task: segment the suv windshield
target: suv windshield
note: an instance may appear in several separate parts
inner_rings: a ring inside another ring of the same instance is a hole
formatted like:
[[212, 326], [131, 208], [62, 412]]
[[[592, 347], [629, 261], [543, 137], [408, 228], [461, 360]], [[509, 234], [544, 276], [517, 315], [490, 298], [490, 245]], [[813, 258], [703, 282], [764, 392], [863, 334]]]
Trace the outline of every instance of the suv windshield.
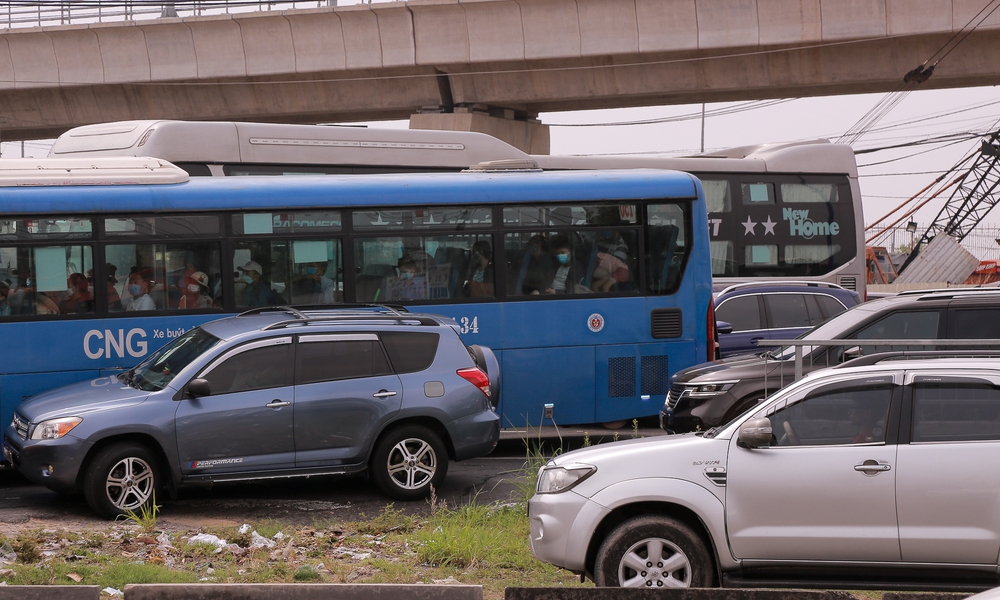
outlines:
[[195, 328], [158, 350], [137, 366], [119, 376], [124, 381], [130, 385], [144, 391], [159, 391], [168, 385], [170, 381], [188, 365], [221, 340], [200, 328]]

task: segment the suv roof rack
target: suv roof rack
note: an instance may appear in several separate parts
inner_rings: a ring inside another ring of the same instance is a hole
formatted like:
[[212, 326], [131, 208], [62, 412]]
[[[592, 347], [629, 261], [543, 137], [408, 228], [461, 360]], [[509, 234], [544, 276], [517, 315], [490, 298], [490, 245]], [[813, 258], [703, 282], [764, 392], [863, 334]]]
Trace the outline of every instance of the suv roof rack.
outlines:
[[392, 315], [374, 313], [370, 316], [360, 314], [346, 315], [348, 314], [299, 318], [280, 321], [263, 327], [261, 331], [273, 330], [298, 325], [304, 325], [320, 323], [351, 322], [371, 322], [375, 321], [407, 323], [414, 323], [424, 326], [437, 326], [441, 324], [433, 318], [424, 316]]
[[739, 289], [762, 286], [786, 286], [824, 287], [828, 288], [846, 290], [841, 286], [835, 283], [820, 281], [811, 281], [791, 280], [785, 281], [777, 280], [769, 280], [767, 281], [756, 281], [739, 283], [728, 286], [718, 293], [720, 295]]
[[[347, 303], [345, 304], [319, 305], [298, 305], [294, 306], [288, 305], [257, 307], [241, 312], [236, 316], [249, 316], [261, 314], [268, 312], [283, 312], [295, 315], [299, 319], [311, 318], [306, 313], [318, 311], [338, 311], [345, 312], [360, 308], [379, 309], [393, 315], [399, 315], [410, 312], [405, 307], [400, 305], [365, 303]], [[350, 314], [357, 314], [356, 311]]]
[[939, 289], [921, 290], [908, 290], [897, 293], [897, 296], [919, 296], [918, 300], [931, 299], [942, 299], [967, 296], [994, 296], [1000, 293], [1000, 288], [937, 288]]
[[1000, 350], [952, 350], [930, 351], [898, 351], [877, 353], [856, 358], [837, 365], [832, 368], [841, 368], [867, 366], [897, 360], [922, 360], [938, 358], [1000, 358]]

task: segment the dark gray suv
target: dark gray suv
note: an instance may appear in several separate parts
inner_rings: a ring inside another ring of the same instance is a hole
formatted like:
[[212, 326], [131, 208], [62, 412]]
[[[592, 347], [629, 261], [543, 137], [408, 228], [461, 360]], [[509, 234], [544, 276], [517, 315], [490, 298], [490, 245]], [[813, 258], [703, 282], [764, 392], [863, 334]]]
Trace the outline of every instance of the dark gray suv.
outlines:
[[157, 489], [173, 490], [182, 485], [279, 477], [368, 473], [383, 492], [396, 499], [420, 499], [445, 478], [449, 459], [461, 460], [491, 453], [499, 438], [499, 418], [492, 403], [498, 397], [499, 365], [492, 351], [482, 346], [467, 347], [460, 339], [456, 322], [437, 315], [400, 312], [390, 308], [301, 311], [288, 308], [257, 310], [207, 323], [182, 335], [125, 373], [55, 389], [27, 400], [18, 407], [4, 437], [4, 456], [28, 479], [58, 491], [82, 490], [92, 509], [109, 518], [148, 505]]
[[[1000, 290], [960, 289], [908, 292], [858, 305], [809, 331], [800, 339], [831, 340], [859, 340], [858, 346], [836, 347], [815, 347], [804, 355], [804, 372], [839, 364], [847, 359], [877, 352], [917, 348], [861, 343], [865, 340], [892, 339], [1000, 339]], [[776, 349], [756, 354], [739, 356], [694, 366], [676, 373], [671, 379], [671, 387], [660, 415], [661, 427], [668, 431], [683, 432], [723, 425], [753, 406], [766, 396], [794, 380], [794, 349]]]

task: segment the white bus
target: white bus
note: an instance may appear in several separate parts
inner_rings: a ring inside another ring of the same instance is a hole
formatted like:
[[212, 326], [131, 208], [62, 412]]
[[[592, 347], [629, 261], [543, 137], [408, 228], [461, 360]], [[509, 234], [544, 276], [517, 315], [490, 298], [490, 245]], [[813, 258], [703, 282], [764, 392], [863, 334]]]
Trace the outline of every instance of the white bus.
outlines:
[[672, 169], [693, 173], [703, 181], [707, 198], [713, 274], [716, 285], [771, 279], [775, 280], [804, 279], [835, 283], [863, 294], [866, 280], [862, 209], [856, 161], [851, 146], [816, 140], [748, 146], [691, 156], [677, 157], [528, 155], [497, 139], [481, 133], [332, 126], [226, 122], [128, 121], [77, 127], [57, 138], [49, 156], [150, 156], [165, 159], [185, 169], [193, 176], [213, 176], [372, 173], [434, 171], [458, 171], [485, 161], [531, 161], [544, 170], [641, 168]]

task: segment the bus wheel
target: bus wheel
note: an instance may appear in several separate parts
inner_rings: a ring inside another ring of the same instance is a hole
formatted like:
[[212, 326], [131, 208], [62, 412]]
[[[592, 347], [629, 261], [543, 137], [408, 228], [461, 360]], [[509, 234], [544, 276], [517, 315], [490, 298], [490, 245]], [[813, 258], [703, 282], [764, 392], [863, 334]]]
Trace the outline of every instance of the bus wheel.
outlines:
[[370, 463], [372, 477], [382, 492], [393, 498], [403, 500], [412, 500], [426, 497], [430, 492], [431, 486], [438, 487], [445, 477], [448, 466], [448, 457], [446, 449], [439, 437], [428, 428], [418, 425], [408, 425], [390, 431], [378, 441]]
[[616, 527], [604, 541], [597, 554], [594, 570], [596, 585], [602, 587], [677, 588], [712, 586], [712, 560], [703, 542], [689, 527], [674, 519], [656, 515], [646, 515], [633, 518]]
[[130, 511], [136, 512], [152, 503], [158, 483], [156, 457], [146, 446], [136, 443], [117, 443], [101, 449], [92, 460], [85, 474], [84, 495], [90, 507], [101, 516], [108, 518], [115, 518]]
[[612, 431], [620, 429], [626, 425], [627, 421], [625, 420], [619, 420], [615, 421], [605, 422], [601, 424], [604, 428]]

